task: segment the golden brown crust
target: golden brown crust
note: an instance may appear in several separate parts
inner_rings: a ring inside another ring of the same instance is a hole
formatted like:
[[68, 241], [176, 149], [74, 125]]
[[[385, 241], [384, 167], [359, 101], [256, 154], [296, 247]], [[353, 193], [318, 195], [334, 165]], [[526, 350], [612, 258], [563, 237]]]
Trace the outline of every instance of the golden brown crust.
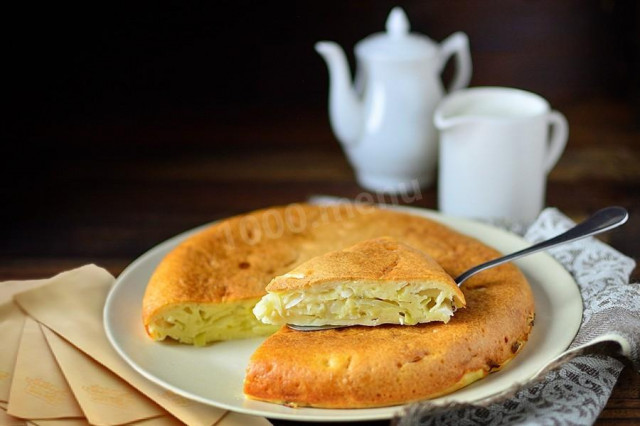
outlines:
[[386, 236], [363, 241], [347, 248], [326, 253], [308, 260], [285, 274], [274, 278], [265, 289], [269, 292], [283, 292], [291, 290], [301, 289], [333, 282], [372, 281], [383, 283], [423, 281], [437, 282], [448, 288], [454, 293], [458, 307], [464, 306], [464, 296], [451, 276], [430, 256], [406, 244], [397, 241], [390, 237]]

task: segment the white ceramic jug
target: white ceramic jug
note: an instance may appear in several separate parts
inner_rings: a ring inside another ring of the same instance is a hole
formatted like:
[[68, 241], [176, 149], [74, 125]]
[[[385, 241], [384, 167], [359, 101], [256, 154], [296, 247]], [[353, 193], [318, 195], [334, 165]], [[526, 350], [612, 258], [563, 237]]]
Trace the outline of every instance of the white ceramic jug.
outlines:
[[330, 76], [329, 111], [332, 128], [356, 173], [359, 184], [369, 190], [384, 192], [400, 192], [406, 190], [407, 186], [415, 187], [415, 180], [423, 187], [433, 182], [438, 155], [437, 133], [433, 125], [433, 112], [444, 94], [440, 74], [449, 58], [455, 54], [456, 69], [449, 91], [467, 87], [471, 77], [471, 63], [467, 35], [456, 32], [439, 45], [425, 36], [409, 32], [409, 22], [403, 10], [397, 6], [391, 11], [386, 24], [386, 33], [374, 34], [357, 43], [355, 49], [358, 67], [358, 91], [352, 86], [351, 77], [343, 50], [334, 42], [318, 42], [315, 47], [327, 64]]
[[438, 190], [439, 209], [447, 214], [477, 218], [498, 219], [508, 219], [526, 223], [533, 221], [544, 206], [546, 177], [561, 156], [568, 138], [568, 123], [561, 113], [552, 110], [545, 99], [533, 93], [517, 89], [497, 87], [483, 87], [462, 90], [446, 97], [436, 109], [434, 121], [441, 133]]

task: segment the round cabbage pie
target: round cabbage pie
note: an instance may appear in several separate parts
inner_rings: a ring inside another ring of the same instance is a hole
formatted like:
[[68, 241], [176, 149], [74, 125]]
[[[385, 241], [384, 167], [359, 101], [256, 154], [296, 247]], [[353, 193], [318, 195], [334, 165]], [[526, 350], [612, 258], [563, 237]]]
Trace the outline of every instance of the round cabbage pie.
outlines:
[[467, 385], [504, 366], [519, 352], [527, 340], [533, 324], [534, 304], [531, 290], [523, 274], [512, 264], [505, 264], [483, 272], [466, 281], [461, 288], [467, 306], [457, 311], [447, 324], [436, 322], [413, 325], [356, 326], [342, 329], [311, 332], [292, 331], [286, 326], [263, 324], [251, 312], [266, 292], [265, 288], [274, 277], [283, 275], [310, 259], [335, 250], [341, 250], [363, 241], [387, 236], [429, 255], [451, 276], [456, 276], [471, 267], [500, 255], [497, 251], [474, 239], [459, 233], [435, 221], [411, 214], [366, 206], [343, 205], [333, 206], [294, 205], [266, 209], [221, 221], [185, 240], [165, 257], [150, 279], [143, 301], [143, 321], [148, 334], [155, 340], [170, 338], [186, 343], [200, 345], [219, 340], [271, 334], [253, 354], [246, 371], [244, 392], [250, 398], [288, 405], [341, 408], [372, 407], [399, 404], [446, 394]]

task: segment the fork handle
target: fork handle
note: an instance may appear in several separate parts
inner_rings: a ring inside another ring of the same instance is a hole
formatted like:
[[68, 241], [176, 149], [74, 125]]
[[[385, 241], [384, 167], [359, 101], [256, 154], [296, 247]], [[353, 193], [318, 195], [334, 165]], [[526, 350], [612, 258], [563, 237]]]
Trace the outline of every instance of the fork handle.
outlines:
[[584, 221], [563, 233], [557, 236], [516, 252], [487, 262], [474, 267], [459, 275], [455, 280], [459, 287], [466, 280], [477, 273], [492, 267], [562, 244], [567, 243], [594, 235], [611, 230], [625, 223], [628, 219], [628, 212], [622, 207], [614, 206], [601, 209]]

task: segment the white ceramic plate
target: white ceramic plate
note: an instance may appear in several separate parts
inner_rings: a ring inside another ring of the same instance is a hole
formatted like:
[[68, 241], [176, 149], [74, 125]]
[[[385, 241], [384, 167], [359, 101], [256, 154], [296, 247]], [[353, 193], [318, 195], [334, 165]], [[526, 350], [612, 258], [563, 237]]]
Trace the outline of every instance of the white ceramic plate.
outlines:
[[[141, 304], [147, 282], [155, 268], [165, 255], [184, 239], [203, 228], [201, 227], [177, 236], [153, 248], [134, 262], [119, 276], [106, 301], [104, 319], [107, 336], [118, 353], [136, 370], [145, 377], [163, 387], [189, 399], [241, 413], [299, 421], [355, 421], [389, 419], [402, 407], [392, 407], [365, 409], [337, 409], [293, 408], [246, 399], [242, 393], [244, 373], [250, 356], [264, 339], [257, 338], [216, 343], [205, 347], [195, 347], [171, 343], [152, 342], [146, 335], [141, 320]], [[563, 267], [547, 254], [537, 253], [517, 262], [529, 280], [533, 290], [536, 306], [536, 322], [527, 344], [520, 354], [504, 369], [449, 395], [433, 400], [437, 403], [478, 401], [500, 392], [517, 383], [525, 383], [547, 363], [566, 349], [576, 334], [582, 318], [582, 300], [575, 282]], [[522, 238], [500, 229], [468, 220], [448, 217], [424, 209], [400, 208], [410, 213], [436, 219], [463, 233], [472, 236], [505, 253], [516, 251], [528, 245]]]

